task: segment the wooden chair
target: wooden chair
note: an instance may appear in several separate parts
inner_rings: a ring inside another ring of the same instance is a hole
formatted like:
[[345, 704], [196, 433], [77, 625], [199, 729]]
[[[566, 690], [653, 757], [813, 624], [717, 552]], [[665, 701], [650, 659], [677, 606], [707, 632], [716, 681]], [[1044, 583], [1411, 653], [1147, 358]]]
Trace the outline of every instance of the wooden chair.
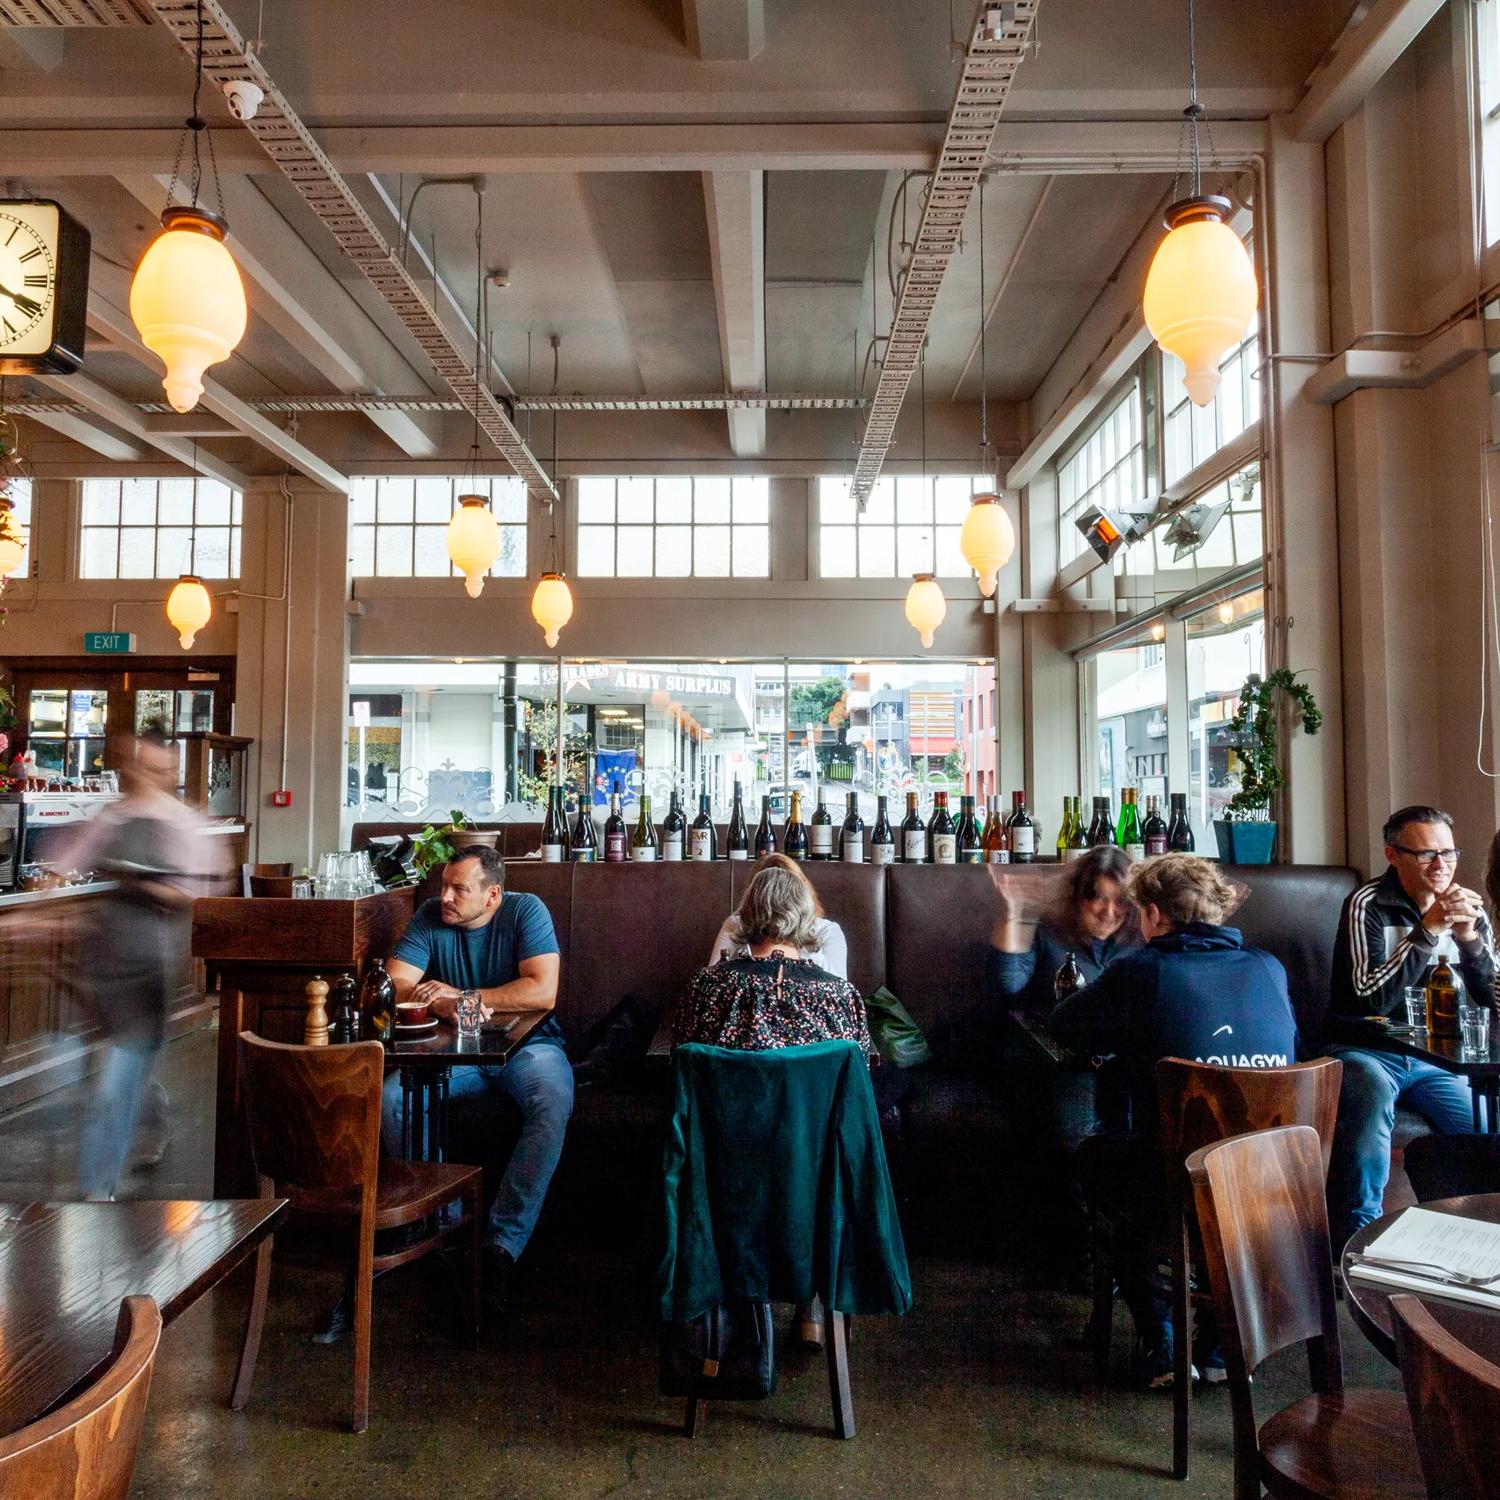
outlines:
[[1500, 1466], [1500, 1368], [1474, 1352], [1441, 1326], [1416, 1295], [1393, 1295], [1390, 1304], [1406, 1399], [1416, 1436], [1417, 1451], [1430, 1500], [1483, 1500], [1493, 1495]]
[[292, 877], [250, 875], [248, 895], [254, 897], [270, 897], [289, 899], [292, 895], [294, 882]]
[[252, 889], [252, 881], [256, 878], [290, 878], [293, 874], [293, 864], [289, 862], [249, 863], [241, 865], [241, 894], [247, 897], [256, 894], [267, 894], [264, 892], [257, 892]]
[[[1403, 1398], [1394, 1392], [1345, 1388], [1329, 1239], [1322, 1148], [1317, 1132], [1306, 1126], [1291, 1126], [1235, 1137], [1195, 1152], [1187, 1161], [1229, 1379], [1233, 1427], [1235, 1500], [1260, 1500], [1262, 1485], [1274, 1497], [1328, 1497], [1332, 1500], [1426, 1500], [1411, 1424]], [[1269, 1356], [1297, 1344], [1306, 1344], [1312, 1392], [1257, 1426], [1251, 1376]]]
[[83, 1392], [52, 1413], [0, 1439], [0, 1494], [62, 1500], [125, 1500], [130, 1486], [162, 1323], [159, 1310], [151, 1297], [131, 1296], [122, 1302], [112, 1355], [102, 1374]]
[[1278, 1068], [1230, 1068], [1169, 1057], [1158, 1062], [1154, 1071], [1158, 1100], [1172, 1276], [1172, 1313], [1174, 1329], [1173, 1475], [1183, 1481], [1188, 1475], [1193, 1330], [1190, 1239], [1192, 1227], [1191, 1187], [1182, 1163], [1194, 1152], [1228, 1137], [1281, 1126], [1306, 1125], [1318, 1131], [1326, 1179], [1339, 1098], [1342, 1063], [1330, 1058]]
[[[321, 1253], [318, 1239], [300, 1247], [299, 1259], [339, 1260], [348, 1271], [354, 1312], [355, 1376], [351, 1426], [356, 1433], [368, 1427], [372, 1292], [375, 1273], [423, 1258], [460, 1235], [467, 1243], [469, 1265], [461, 1290], [463, 1339], [471, 1348], [478, 1336], [481, 1167], [380, 1159], [381, 1091], [385, 1051], [377, 1042], [311, 1047], [278, 1044], [240, 1032], [240, 1078], [260, 1196], [290, 1199], [288, 1226], [335, 1238], [332, 1253]], [[274, 1243], [268, 1237], [257, 1250], [254, 1288], [229, 1406], [238, 1411], [248, 1402], [264, 1322]], [[375, 1254], [375, 1232], [416, 1223], [461, 1198], [464, 1217], [390, 1253]]]

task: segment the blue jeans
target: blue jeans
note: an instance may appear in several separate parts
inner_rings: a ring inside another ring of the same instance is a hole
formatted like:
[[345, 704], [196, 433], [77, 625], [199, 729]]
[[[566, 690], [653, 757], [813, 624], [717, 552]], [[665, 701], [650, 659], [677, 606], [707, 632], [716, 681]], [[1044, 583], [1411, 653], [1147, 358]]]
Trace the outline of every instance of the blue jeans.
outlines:
[[1331, 1160], [1329, 1188], [1330, 1226], [1335, 1257], [1351, 1234], [1381, 1215], [1390, 1169], [1391, 1141], [1398, 1102], [1420, 1113], [1440, 1135], [1459, 1135], [1473, 1132], [1473, 1096], [1466, 1081], [1431, 1064], [1400, 1054], [1335, 1044], [1326, 1051], [1342, 1061], [1344, 1069]]
[[109, 1045], [103, 1066], [96, 1080], [93, 1106], [79, 1144], [78, 1187], [85, 1197], [106, 1197], [115, 1194], [130, 1150], [142, 1103], [161, 1044], [154, 1042]]
[[[505, 1169], [489, 1218], [489, 1242], [518, 1259], [532, 1235], [561, 1152], [574, 1097], [572, 1070], [563, 1048], [547, 1042], [523, 1046], [501, 1067], [462, 1066], [451, 1069], [449, 1100], [508, 1096], [523, 1116], [520, 1136]], [[388, 1155], [399, 1158], [402, 1150], [402, 1093], [399, 1074], [392, 1074], [384, 1083], [381, 1133]]]

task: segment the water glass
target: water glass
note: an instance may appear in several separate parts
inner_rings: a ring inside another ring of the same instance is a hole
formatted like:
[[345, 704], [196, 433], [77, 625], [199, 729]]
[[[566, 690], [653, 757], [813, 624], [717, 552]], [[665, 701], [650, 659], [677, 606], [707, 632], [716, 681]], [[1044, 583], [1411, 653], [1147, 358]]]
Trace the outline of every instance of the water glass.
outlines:
[[1463, 1059], [1476, 1061], [1487, 1059], [1490, 1051], [1490, 1013], [1484, 1008], [1465, 1008], [1460, 1012], [1459, 1021]]
[[1427, 1029], [1427, 1007], [1425, 986], [1407, 986], [1404, 991], [1406, 1014], [1406, 1023], [1413, 1031], [1426, 1033]]
[[457, 1007], [457, 1021], [458, 1033], [461, 1039], [475, 1039], [479, 1037], [482, 1021], [482, 1004], [480, 992], [476, 990], [466, 990], [461, 993]]
[[294, 899], [311, 899], [314, 895], [314, 881], [306, 876], [293, 878], [291, 893]]

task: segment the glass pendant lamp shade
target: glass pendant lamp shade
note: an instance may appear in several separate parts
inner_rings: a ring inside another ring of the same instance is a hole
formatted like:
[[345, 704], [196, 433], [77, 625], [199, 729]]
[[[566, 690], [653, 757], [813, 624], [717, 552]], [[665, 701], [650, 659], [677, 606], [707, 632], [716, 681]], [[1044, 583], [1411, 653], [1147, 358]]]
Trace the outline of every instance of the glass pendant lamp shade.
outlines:
[[181, 646], [186, 650], [192, 647], [197, 633], [209, 622], [212, 612], [211, 598], [201, 579], [193, 575], [181, 575], [168, 598], [166, 606], [167, 618], [174, 629], [178, 631]]
[[450, 519], [447, 530], [447, 549], [451, 561], [464, 574], [466, 591], [471, 598], [478, 598], [482, 592], [485, 576], [501, 552], [499, 530], [486, 496], [476, 494], [459, 496], [459, 507]]
[[919, 573], [914, 576], [905, 601], [905, 614], [908, 621], [918, 632], [922, 646], [930, 650], [934, 643], [934, 633], [946, 617], [946, 600], [932, 573]]
[[979, 587], [985, 598], [992, 597], [996, 591], [998, 570], [1007, 564], [1014, 552], [1015, 538], [1013, 526], [997, 495], [992, 492], [982, 492], [975, 495], [960, 532], [960, 549], [965, 559], [979, 576]]
[[200, 208], [170, 207], [162, 213], [163, 232], [151, 243], [135, 272], [130, 295], [130, 313], [143, 342], [167, 366], [163, 385], [172, 408], [181, 413], [193, 410], [202, 395], [202, 381], [206, 368], [227, 358], [244, 335], [247, 318], [246, 298], [238, 269], [224, 242], [224, 223], [218, 216]]
[[540, 578], [531, 600], [531, 610], [534, 620], [544, 629], [546, 645], [550, 648], [557, 647], [560, 629], [568, 623], [573, 613], [573, 602], [570, 590], [561, 572], [546, 572]]
[[25, 541], [11, 507], [10, 502], [0, 497], [0, 579], [13, 573], [20, 565], [25, 553]]
[[1148, 329], [1163, 350], [1181, 360], [1187, 368], [1184, 383], [1190, 399], [1200, 407], [1211, 404], [1220, 381], [1219, 360], [1243, 338], [1258, 301], [1258, 287], [1248, 252], [1225, 220], [1231, 208], [1227, 199], [1215, 195], [1201, 195], [1174, 202], [1165, 215], [1169, 231], [1153, 258], [1144, 289], [1143, 312]]

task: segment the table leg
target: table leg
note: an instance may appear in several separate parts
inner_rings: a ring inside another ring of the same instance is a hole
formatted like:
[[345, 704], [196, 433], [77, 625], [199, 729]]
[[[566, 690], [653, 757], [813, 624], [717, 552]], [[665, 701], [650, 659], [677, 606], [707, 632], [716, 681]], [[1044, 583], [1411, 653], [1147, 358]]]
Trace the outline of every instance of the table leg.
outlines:
[[412, 1075], [409, 1069], [402, 1068], [400, 1072], [402, 1095], [402, 1151], [403, 1159], [408, 1161], [412, 1160]]
[[446, 1162], [447, 1126], [447, 1118], [450, 1093], [451, 1070], [443, 1070], [438, 1077], [438, 1098], [435, 1161]]

